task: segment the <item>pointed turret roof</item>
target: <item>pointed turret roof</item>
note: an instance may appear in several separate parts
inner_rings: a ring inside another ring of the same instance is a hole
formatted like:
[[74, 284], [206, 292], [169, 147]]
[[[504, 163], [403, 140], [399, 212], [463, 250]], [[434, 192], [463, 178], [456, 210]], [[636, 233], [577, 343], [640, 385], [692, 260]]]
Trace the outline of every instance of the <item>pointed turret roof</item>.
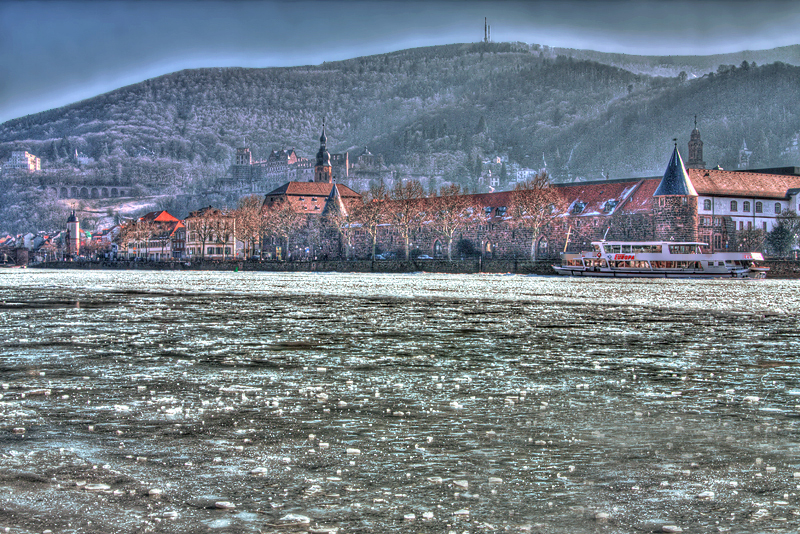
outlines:
[[323, 212], [323, 215], [337, 212], [343, 216], [347, 216], [347, 210], [339, 191], [338, 184], [333, 184], [333, 186], [327, 200], [325, 208]]
[[697, 196], [697, 193], [687, 173], [676, 144], [670, 161], [663, 177], [658, 187], [653, 196]]

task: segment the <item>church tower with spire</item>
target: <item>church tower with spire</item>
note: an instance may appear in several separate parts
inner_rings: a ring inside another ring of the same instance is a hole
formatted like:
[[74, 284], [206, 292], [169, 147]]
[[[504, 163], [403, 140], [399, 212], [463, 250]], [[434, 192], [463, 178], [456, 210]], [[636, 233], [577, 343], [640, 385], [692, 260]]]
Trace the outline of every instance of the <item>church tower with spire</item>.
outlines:
[[65, 247], [66, 249], [65, 253], [67, 257], [74, 258], [80, 254], [80, 226], [74, 208], [67, 220], [67, 230]]
[[325, 124], [323, 120], [322, 133], [320, 139], [320, 148], [316, 156], [316, 164], [315, 169], [314, 182], [331, 183], [333, 182], [332, 173], [332, 168], [330, 160], [330, 155], [326, 148], [327, 138], [325, 132]]
[[690, 179], [677, 148], [677, 140], [675, 140], [675, 146], [667, 168], [662, 179], [653, 195], [654, 199], [653, 213], [654, 217], [654, 238], [658, 241], [683, 241], [696, 242], [698, 238], [698, 195]]
[[700, 137], [700, 133], [697, 127], [697, 116], [695, 115], [694, 122], [695, 126], [691, 133], [688, 145], [688, 163], [687, 167], [690, 168], [704, 169], [706, 164], [703, 160], [703, 143]]

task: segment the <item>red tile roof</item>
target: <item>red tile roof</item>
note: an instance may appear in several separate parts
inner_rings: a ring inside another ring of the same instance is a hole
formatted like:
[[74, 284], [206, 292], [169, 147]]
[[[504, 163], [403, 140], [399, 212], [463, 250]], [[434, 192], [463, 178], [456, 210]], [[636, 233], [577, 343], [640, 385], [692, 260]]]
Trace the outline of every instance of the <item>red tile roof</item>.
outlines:
[[[271, 200], [283, 197], [296, 212], [314, 215], [320, 215], [325, 212], [328, 200], [335, 184], [322, 182], [289, 182], [274, 190], [266, 195], [265, 206], [269, 206]], [[360, 194], [341, 184], [336, 184], [341, 199], [347, 205], [361, 198]]]
[[141, 218], [141, 220], [156, 222], [175, 222], [180, 220], [170, 214], [166, 211], [162, 210], [148, 213]]
[[730, 171], [710, 169], [688, 169], [687, 171], [698, 194], [703, 195], [771, 198], [778, 199], [786, 199], [788, 189], [800, 188], [800, 176], [794, 176], [748, 172]]

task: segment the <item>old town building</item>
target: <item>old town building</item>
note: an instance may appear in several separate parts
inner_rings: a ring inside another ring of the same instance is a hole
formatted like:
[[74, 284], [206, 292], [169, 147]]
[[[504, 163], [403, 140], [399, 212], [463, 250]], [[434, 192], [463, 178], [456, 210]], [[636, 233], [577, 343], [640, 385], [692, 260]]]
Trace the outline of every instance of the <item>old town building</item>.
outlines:
[[[288, 181], [317, 181], [314, 172], [315, 164], [310, 159], [299, 156], [294, 149], [284, 149], [272, 150], [267, 159], [262, 161], [254, 160], [250, 147], [242, 147], [237, 149], [233, 164], [230, 170], [231, 182], [230, 187], [244, 191], [260, 193], [265, 193]], [[349, 178], [350, 167], [349, 152], [338, 154], [327, 154], [332, 179], [338, 183], [344, 182]], [[323, 138], [325, 136], [323, 123]]]
[[183, 221], [185, 228], [185, 253], [183, 257], [190, 259], [232, 259], [237, 254], [236, 225], [236, 219], [231, 215], [217, 208], [209, 206], [192, 212]]
[[33, 154], [26, 151], [12, 151], [11, 157], [4, 166], [4, 170], [11, 171], [18, 171], [33, 172], [41, 170], [41, 159]]
[[[699, 130], [695, 126], [689, 143], [690, 165], [685, 165], [677, 146], [673, 148], [663, 176], [561, 184], [553, 184], [561, 199], [560, 210], [538, 235], [509, 217], [513, 194], [509, 191], [468, 196], [474, 208], [452, 236], [453, 258], [475, 254], [492, 257], [527, 258], [533, 248], [539, 258], [556, 258], [561, 251], [577, 251], [598, 239], [699, 241], [707, 244], [706, 251], [733, 250], [750, 243], [742, 244], [742, 236], [757, 230], [763, 236], [774, 228], [780, 216], [790, 210], [797, 212], [800, 187], [800, 169], [794, 167], [759, 170], [741, 170], [705, 169]], [[265, 198], [264, 209], [276, 206], [286, 199], [296, 212], [308, 214], [303, 230], [295, 232], [291, 251], [307, 256], [317, 250], [342, 254], [342, 232], [330, 227], [334, 219], [322, 217], [337, 196], [343, 206], [357, 206], [358, 193], [335, 182], [326, 148], [326, 139], [323, 129], [313, 183], [290, 182], [270, 192]], [[430, 212], [411, 237], [413, 255], [445, 257], [450, 238], [435, 230], [435, 201], [422, 198], [419, 209]], [[377, 230], [378, 252], [393, 252], [401, 258], [405, 242], [387, 218]], [[371, 244], [358, 220], [348, 221], [351, 235], [347, 238], [355, 257], [367, 258], [371, 253]], [[391, 212], [391, 201], [387, 201], [386, 213]], [[340, 242], [318, 244], [327, 240]]]

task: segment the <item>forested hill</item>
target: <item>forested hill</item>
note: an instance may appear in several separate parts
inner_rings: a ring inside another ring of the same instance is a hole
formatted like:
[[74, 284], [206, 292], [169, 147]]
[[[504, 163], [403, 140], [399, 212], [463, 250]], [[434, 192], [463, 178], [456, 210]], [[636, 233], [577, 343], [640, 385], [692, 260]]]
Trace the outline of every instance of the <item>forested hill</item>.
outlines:
[[275, 148], [293, 147], [307, 157], [316, 153], [321, 121], [326, 120], [330, 151], [359, 150], [364, 146], [384, 155], [389, 165], [437, 168], [449, 179], [462, 179], [474, 157], [505, 153], [518, 163], [538, 169], [545, 162], [559, 178], [599, 177], [602, 171], [614, 178], [662, 172], [674, 137], [685, 147], [696, 113], [705, 144], [705, 160], [710, 164], [734, 165], [742, 139], [746, 139], [756, 165], [775, 166], [785, 162], [787, 145], [800, 128], [800, 68], [781, 63], [758, 66], [753, 62], [721, 67], [700, 78], [649, 76], [595, 61], [575, 59], [518, 43], [475, 43], [421, 48], [313, 66], [259, 69], [228, 68], [187, 70], [159, 77], [64, 107], [0, 124], [0, 157], [7, 158], [13, 148], [25, 148], [41, 156], [44, 166], [66, 165], [75, 149], [95, 159], [94, 168], [134, 176], [146, 161], [172, 166], [185, 176], [222, 175], [245, 137], [259, 159]]
[[800, 67], [800, 45], [793, 45], [764, 50], [742, 51], [733, 53], [699, 56], [676, 55], [664, 56], [649, 56], [602, 52], [535, 45], [527, 45], [533, 50], [540, 51], [548, 57], [566, 56], [578, 59], [594, 61], [622, 68], [637, 73], [660, 76], [675, 77], [684, 72], [690, 77], [700, 77], [707, 73], [716, 71], [722, 66], [734, 65], [740, 66], [744, 60], [749, 63], [766, 64], [781, 62]]

